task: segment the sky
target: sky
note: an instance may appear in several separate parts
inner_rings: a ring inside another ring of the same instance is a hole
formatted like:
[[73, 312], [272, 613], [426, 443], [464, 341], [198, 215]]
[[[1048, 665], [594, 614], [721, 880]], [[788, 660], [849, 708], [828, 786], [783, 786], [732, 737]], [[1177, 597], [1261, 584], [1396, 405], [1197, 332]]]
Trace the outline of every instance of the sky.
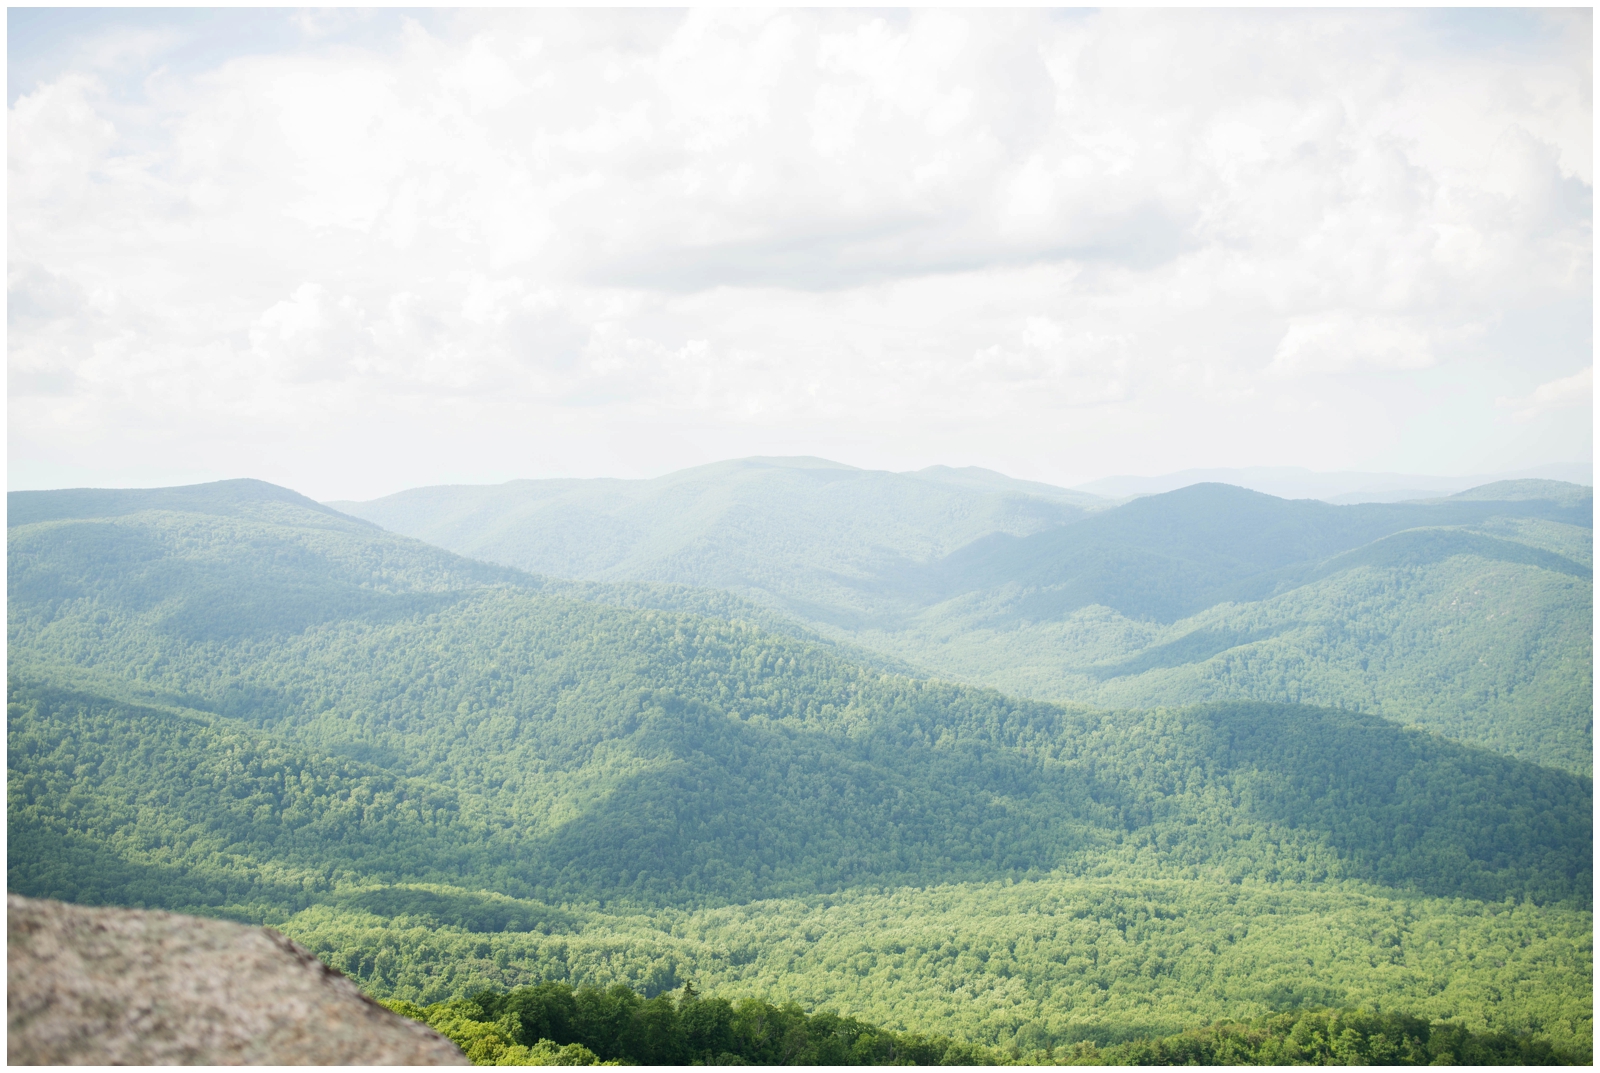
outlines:
[[1593, 458], [1592, 15], [1590, 11], [496, 10], [387, 11], [11, 9], [8, 14], [8, 478], [10, 487], [149, 486], [254, 476], [324, 499], [364, 499], [419, 485], [563, 476], [644, 477], [731, 457], [808, 454], [881, 470], [974, 465], [1057, 484], [1200, 467], [1286, 466], [1434, 474], [1492, 473]]

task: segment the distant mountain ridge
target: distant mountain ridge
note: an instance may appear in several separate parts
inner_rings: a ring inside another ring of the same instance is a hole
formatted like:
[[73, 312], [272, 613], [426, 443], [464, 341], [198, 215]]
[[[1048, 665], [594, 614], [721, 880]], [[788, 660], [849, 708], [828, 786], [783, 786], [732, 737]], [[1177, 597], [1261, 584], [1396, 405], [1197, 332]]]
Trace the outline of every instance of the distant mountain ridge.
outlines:
[[[248, 482], [104, 499], [105, 516], [85, 515], [82, 494], [34, 497], [29, 521], [8, 527], [8, 884], [14, 892], [86, 903], [143, 904], [272, 923], [377, 995], [425, 1001], [546, 979], [664, 988], [749, 986], [809, 1004], [848, 1002], [918, 1028], [941, 1024], [976, 1039], [1111, 1040], [1228, 1015], [1316, 1004], [1383, 1003], [1583, 1044], [1589, 1039], [1593, 780], [1331, 706], [1241, 701], [1115, 710], [1033, 701], [963, 684], [889, 672], [835, 646], [764, 628], [755, 607], [730, 593], [645, 582], [556, 580], [470, 559]], [[1187, 630], [1166, 647], [1110, 645], [1104, 658], [1175, 664], [1220, 645], [1277, 643], [1285, 621], [1121, 622], [1117, 630]], [[1563, 507], [1535, 499], [1522, 516], [1398, 533], [1486, 536], [1579, 563], [1572, 525], [1534, 515]], [[1203, 535], [1179, 510], [1167, 532], [1144, 525], [1145, 552]], [[1575, 590], [1583, 578], [1516, 561], [1505, 577]], [[1098, 604], [1051, 626], [1073, 629], [1117, 613]], [[1113, 516], [1104, 510], [1056, 526], [1061, 534]], [[1530, 662], [1569, 681], [1584, 669]], [[1476, 551], [1445, 564], [1479, 572]]]
[[[1303, 846], [1301, 869], [1493, 899], [1508, 890], [1559, 901], [1585, 892], [1583, 812], [1569, 807], [1583, 780], [1406, 731], [1370, 715], [1270, 704], [1108, 713], [1014, 700], [986, 690], [877, 674], [824, 647], [721, 619], [575, 600], [541, 579], [464, 559], [250, 482], [184, 489], [107, 498], [108, 517], [81, 517], [82, 495], [35, 500], [35, 520], [8, 529], [13, 781], [11, 877], [35, 895], [132, 883], [140, 890], [243, 891], [276, 902], [339, 880], [452, 882], [465, 872], [509, 895], [553, 901], [618, 896], [642, 904], [698, 903], [824, 890], [866, 881], [902, 883], [1003, 876], [1121, 857], [1125, 833], [1155, 824], [1188, 860], [1222, 862], [1238, 855], [1215, 827], [1269, 825]], [[1526, 798], [1544, 818], [1511, 841], [1483, 830], [1469, 840], [1431, 816], [1483, 825]], [[86, 772], [108, 782], [88, 828], [46, 807]], [[1445, 856], [1415, 856], [1363, 832], [1405, 819]], [[168, 827], [97, 844], [102, 827], [141, 829], [160, 815]], [[1420, 805], [1414, 794], [1460, 799], [1464, 777], [1479, 788], [1454, 806]], [[193, 847], [188, 858], [147, 851], [164, 837]], [[1216, 779], [1256, 788], [1243, 805]], [[306, 888], [331, 848], [339, 863]], [[1213, 819], [1193, 827], [1182, 816], [1196, 808]], [[387, 801], [374, 812], [339, 804]], [[1175, 801], [1165, 781], [1191, 787]]]
[[[921, 572], [932, 586], [921, 599], [929, 604], [970, 592], [1014, 584], [1040, 593], [1020, 615], [1035, 619], [1055, 616], [1094, 604], [1110, 607], [1127, 617], [1169, 622], [1223, 602], [1249, 602], [1295, 586], [1333, 557], [1411, 528], [1477, 524], [1496, 516], [1530, 517], [1580, 525], [1592, 518], [1592, 500], [1573, 486], [1561, 486], [1563, 499], [1551, 499], [1547, 481], [1530, 490], [1515, 481], [1496, 498], [1466, 494], [1444, 500], [1410, 504], [1332, 505], [1313, 500], [1286, 500], [1229, 485], [1202, 484], [1139, 499], [1071, 525], [1021, 537], [997, 533], [957, 551]], [[1589, 569], [1548, 552], [1548, 562], [1587, 578]]]
[[367, 503], [334, 502], [327, 505], [395, 531], [469, 555], [552, 576], [610, 581], [650, 580], [720, 588], [805, 603], [818, 599], [850, 603], [859, 590], [854, 584], [900, 566], [943, 556], [980, 537], [997, 532], [1026, 535], [1072, 522], [1106, 501], [1081, 493], [1018, 481], [985, 470], [936, 467], [915, 475], [862, 470], [817, 458], [752, 458], [699, 467], [647, 481], [597, 480], [516, 481], [494, 486], [445, 486], [412, 490]]
[[[419, 489], [368, 503], [335, 505], [380, 525], [476, 557], [546, 574], [620, 582], [655, 581], [727, 590], [788, 615], [825, 636], [888, 655], [924, 672], [1035, 697], [1135, 706], [1231, 699], [1319, 702], [1373, 710], [1458, 738], [1581, 772], [1591, 770], [1591, 720], [1592, 488], [1546, 480], [1502, 481], [1439, 499], [1339, 506], [1211, 483], [1133, 499], [1079, 504], [987, 471], [868, 472], [813, 458], [728, 462], [644, 482], [516, 482], [501, 486]], [[1463, 601], [1496, 600], [1476, 621], [1455, 620]]]
[[229, 515], [248, 505], [283, 504], [333, 515], [333, 509], [289, 489], [251, 478], [241, 478], [194, 485], [140, 489], [115, 489], [83, 488], [42, 491], [14, 491], [7, 494], [8, 527], [45, 521], [79, 518], [109, 518], [147, 510], [164, 510]]
[[1592, 466], [1571, 464], [1539, 467], [1515, 472], [1454, 477], [1386, 472], [1316, 471], [1300, 467], [1260, 467], [1191, 469], [1155, 476], [1110, 476], [1074, 486], [1077, 490], [1115, 498], [1163, 493], [1198, 483], [1226, 483], [1289, 499], [1319, 499], [1338, 505], [1437, 498], [1454, 494], [1473, 487], [1509, 480], [1540, 479], [1587, 485], [1594, 483]]

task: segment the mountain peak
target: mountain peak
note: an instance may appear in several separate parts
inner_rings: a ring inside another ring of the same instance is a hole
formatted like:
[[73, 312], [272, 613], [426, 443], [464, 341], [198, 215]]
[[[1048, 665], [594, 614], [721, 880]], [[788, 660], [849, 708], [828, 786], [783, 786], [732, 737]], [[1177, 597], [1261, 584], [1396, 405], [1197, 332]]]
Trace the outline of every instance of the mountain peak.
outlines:
[[283, 503], [324, 514], [338, 516], [337, 512], [295, 491], [254, 478], [238, 478], [193, 485], [162, 488], [115, 489], [85, 488], [9, 492], [7, 498], [8, 527], [47, 521], [120, 516], [147, 510], [167, 510], [211, 514], [232, 514], [241, 509], [268, 503]]
[[1516, 479], [1499, 481], [1474, 487], [1448, 497], [1452, 501], [1550, 501], [1566, 506], [1575, 506], [1592, 498], [1592, 487], [1557, 480], [1537, 479]]

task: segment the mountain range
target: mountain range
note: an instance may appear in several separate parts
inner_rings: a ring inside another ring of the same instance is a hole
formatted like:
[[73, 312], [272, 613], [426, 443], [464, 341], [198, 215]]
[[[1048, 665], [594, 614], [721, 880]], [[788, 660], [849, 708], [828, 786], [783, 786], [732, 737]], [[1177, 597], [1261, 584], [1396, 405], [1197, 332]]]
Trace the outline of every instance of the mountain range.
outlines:
[[[1218, 485], [1110, 504], [968, 470], [879, 475], [811, 460], [758, 460], [647, 482], [531, 482], [489, 489], [429, 489], [341, 510], [255, 480], [156, 490], [25, 492], [8, 496], [8, 886], [16, 893], [87, 903], [156, 906], [272, 923], [380, 997], [424, 1003], [547, 980], [759, 994], [999, 1046], [1101, 1043], [1304, 1006], [1367, 1004], [1586, 1048], [1592, 1039], [1592, 785], [1588, 755], [1590, 490], [1558, 483], [1493, 486], [1436, 502], [1354, 508], [1286, 501]], [[1086, 703], [1045, 688], [1027, 697], [982, 682], [1033, 665], [1105, 691], [1187, 681], [1222, 657], [1272, 673], [1274, 650], [1344, 623], [1321, 674], [1354, 673], [1383, 703], [1297, 703], [1252, 684], [1203, 702]], [[1465, 696], [1449, 675], [1507, 635], [1523, 639], [1498, 694]], [[1411, 708], [1387, 699], [1433, 684]], [[994, 656], [1009, 634], [1019, 664]]]
[[916, 672], [1040, 699], [1137, 706], [1241, 699], [1314, 703], [1371, 712], [1530, 760], [1591, 773], [1592, 491], [1581, 485], [1531, 480], [1494, 483], [1445, 498], [1405, 503], [1345, 505], [1278, 498], [1232, 486], [1204, 484], [1118, 503], [972, 471], [930, 470], [907, 475], [861, 470], [813, 459], [747, 459], [641, 481], [532, 481], [419, 489], [337, 509], [459, 553], [541, 574], [614, 582], [666, 582], [728, 591], [783, 614], [821, 635], [887, 656]]
[[1593, 486], [1593, 466], [1588, 464], [1559, 464], [1509, 472], [1456, 477], [1388, 472], [1338, 471], [1315, 471], [1300, 467], [1258, 467], [1191, 469], [1155, 476], [1112, 476], [1077, 485], [1075, 490], [1116, 498], [1172, 491], [1198, 483], [1226, 483], [1285, 498], [1315, 498], [1335, 504], [1390, 502], [1447, 496], [1478, 486], [1510, 480], [1551, 480]]

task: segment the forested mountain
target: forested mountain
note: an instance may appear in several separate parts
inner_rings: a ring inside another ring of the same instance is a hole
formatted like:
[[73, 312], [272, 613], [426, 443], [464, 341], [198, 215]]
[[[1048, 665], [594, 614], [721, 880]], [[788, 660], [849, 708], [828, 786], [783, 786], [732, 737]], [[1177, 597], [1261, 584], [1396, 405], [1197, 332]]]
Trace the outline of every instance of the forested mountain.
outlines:
[[894, 581], [917, 606], [976, 592], [1014, 585], [1030, 594], [1012, 609], [1015, 617], [1041, 621], [1092, 605], [1105, 606], [1128, 618], [1168, 623], [1220, 603], [1246, 603], [1297, 587], [1309, 580], [1371, 561], [1423, 562], [1461, 552], [1534, 565], [1581, 577], [1590, 570], [1555, 553], [1490, 537], [1425, 547], [1408, 546], [1398, 553], [1380, 554], [1377, 543], [1409, 530], [1469, 527], [1496, 517], [1537, 518], [1573, 525], [1588, 523], [1593, 512], [1590, 498], [1574, 503], [1539, 498], [1442, 500], [1437, 502], [1336, 506], [1311, 500], [1289, 501], [1226, 485], [1197, 485], [1161, 495], [1141, 498], [1073, 524], [1022, 537], [996, 533]]
[[1580, 773], [1592, 771], [1592, 527], [1587, 524], [1591, 500], [1568, 486], [1529, 498], [1527, 486], [1555, 482], [1517, 482], [1496, 500], [1477, 492], [1434, 503], [1335, 507], [1308, 501], [1289, 503], [1239, 489], [1199, 487], [1131, 503], [1073, 527], [1018, 540], [994, 537], [925, 570], [943, 584], [919, 611], [840, 635], [957, 679], [989, 684], [1023, 696], [1068, 698], [1101, 705], [1179, 704], [1238, 699], [1327, 704], [1373, 712], [1459, 740]]
[[212, 911], [274, 922], [379, 994], [422, 1001], [548, 979], [629, 984], [651, 993], [688, 979], [867, 1014], [897, 1030], [945, 1021], [975, 1041], [1112, 1039], [1308, 1004], [1371, 1002], [1587, 1046], [1591, 867], [1590, 779], [1417, 733], [1365, 712], [1257, 702], [1110, 712], [1027, 700], [866, 666], [837, 646], [765, 628], [758, 611], [732, 597], [663, 587], [561, 583], [460, 558], [254, 481], [151, 492], [13, 494], [9, 537], [8, 884], [20, 894]]
[[[388, 528], [491, 561], [576, 578], [678, 582], [727, 590], [782, 612], [826, 636], [898, 659], [906, 669], [1037, 698], [1138, 706], [1240, 700], [1314, 703], [1367, 711], [1517, 757], [1584, 773], [1592, 772], [1592, 491], [1557, 481], [1505, 481], [1431, 501], [1340, 506], [1207, 483], [1127, 502], [1069, 502], [1070, 493], [978, 471], [931, 470], [915, 474], [873, 473], [806, 458], [723, 463], [650, 481], [547, 481], [413, 490], [368, 503], [337, 506]], [[952, 499], [957, 484], [1001, 498]]]
[[787, 607], [864, 605], [862, 587], [884, 573], [943, 556], [987, 534], [1033, 534], [1074, 520], [1111, 501], [976, 469], [936, 467], [911, 475], [862, 470], [819, 459], [756, 458], [713, 464], [646, 481], [602, 480], [513, 481], [496, 487], [450, 486], [409, 490], [369, 503], [333, 503], [334, 507], [401, 533], [471, 556], [567, 579], [672, 582], [759, 595]]

